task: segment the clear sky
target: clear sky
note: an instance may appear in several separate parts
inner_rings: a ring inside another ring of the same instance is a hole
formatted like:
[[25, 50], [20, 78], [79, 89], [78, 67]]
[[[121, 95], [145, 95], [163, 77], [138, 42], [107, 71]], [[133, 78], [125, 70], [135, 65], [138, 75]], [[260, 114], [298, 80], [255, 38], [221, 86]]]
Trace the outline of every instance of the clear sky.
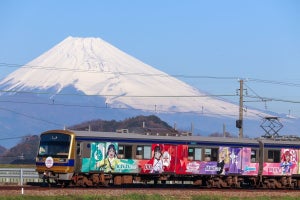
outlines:
[[[238, 77], [245, 79], [245, 84], [248, 94], [257, 98], [245, 98], [245, 106], [251, 106], [276, 112], [300, 116], [300, 0], [187, 0], [183, 1], [165, 0], [88, 0], [84, 1], [68, 0], [28, 0], [24, 1], [16, 0], [1, 0], [0, 5], [0, 79], [18, 68], [10, 66], [26, 64], [69, 36], [80, 37], [99, 37], [117, 47], [123, 51], [156, 68], [171, 75], [176, 75], [180, 79], [194, 86], [203, 91], [216, 95], [234, 95], [239, 87]], [[266, 102], [262, 101], [257, 97], [266, 97], [273, 100]], [[229, 99], [238, 103], [239, 97]]]

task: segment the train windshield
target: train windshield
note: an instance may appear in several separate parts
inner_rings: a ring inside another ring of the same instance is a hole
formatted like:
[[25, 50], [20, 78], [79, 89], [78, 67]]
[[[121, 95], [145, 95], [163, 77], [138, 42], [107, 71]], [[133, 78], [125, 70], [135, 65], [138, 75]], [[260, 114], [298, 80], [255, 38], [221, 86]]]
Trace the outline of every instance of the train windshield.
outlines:
[[42, 135], [41, 135], [39, 151], [38, 155], [41, 156], [49, 156], [63, 158], [67, 158], [69, 153], [71, 137], [70, 135], [55, 133], [50, 133]]

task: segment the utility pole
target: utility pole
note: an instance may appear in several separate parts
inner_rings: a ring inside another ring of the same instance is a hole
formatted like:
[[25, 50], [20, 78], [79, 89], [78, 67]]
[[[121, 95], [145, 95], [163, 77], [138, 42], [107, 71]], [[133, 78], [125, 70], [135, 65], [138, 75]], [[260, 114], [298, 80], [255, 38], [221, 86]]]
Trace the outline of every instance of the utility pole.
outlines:
[[243, 86], [243, 79], [241, 79], [240, 82], [240, 90], [239, 88], [240, 92], [239, 107], [239, 119], [236, 124], [237, 128], [239, 128], [239, 138], [243, 138], [243, 89], [244, 91]]

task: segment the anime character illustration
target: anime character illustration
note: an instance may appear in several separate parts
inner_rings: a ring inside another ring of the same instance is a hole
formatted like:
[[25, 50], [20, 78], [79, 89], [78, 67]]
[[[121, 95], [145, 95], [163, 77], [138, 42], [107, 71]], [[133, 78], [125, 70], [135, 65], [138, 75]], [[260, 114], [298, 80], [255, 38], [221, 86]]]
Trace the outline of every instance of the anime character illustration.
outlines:
[[90, 144], [90, 150], [91, 156], [88, 160], [88, 158], [83, 158], [82, 161], [82, 167], [83, 171], [87, 172], [88, 171], [95, 171], [99, 170], [99, 167], [97, 167], [97, 162], [99, 162], [104, 159], [105, 153], [105, 143], [102, 143], [94, 142]]
[[92, 145], [91, 150], [92, 148], [93, 152], [92, 154], [95, 160], [98, 161], [103, 159], [103, 155], [105, 150], [105, 144], [103, 143], [100, 143]]
[[174, 161], [176, 173], [181, 174], [185, 174], [188, 169], [188, 167], [187, 167], [189, 162], [188, 159], [188, 145], [178, 145], [177, 147], [176, 158], [173, 159]]
[[[180, 165], [180, 161], [175, 159], [174, 152], [175, 154], [175, 150], [174, 147], [170, 146], [169, 146], [167, 150], [165, 148], [165, 152], [164, 150], [162, 157], [163, 167], [163, 171], [166, 172], [174, 172], [175, 170], [176, 165]], [[176, 160], [177, 160], [177, 164], [176, 161]]]
[[161, 157], [162, 157], [161, 147], [160, 146], [156, 146], [154, 150], [154, 154], [153, 165], [151, 172], [152, 173], [159, 173], [163, 172], [163, 162]]
[[291, 172], [291, 168], [293, 164], [291, 161], [291, 156], [292, 156], [290, 152], [290, 150], [289, 152], [288, 150], [284, 152], [281, 157], [281, 161], [280, 166], [282, 169], [282, 174], [290, 174]]
[[169, 168], [171, 164], [171, 159], [172, 161], [171, 156], [168, 151], [165, 151], [162, 156], [163, 169], [164, 168]]
[[163, 167], [162, 154], [162, 150], [160, 146], [155, 146], [154, 150], [154, 154], [153, 158], [149, 161], [149, 164], [152, 164], [152, 168], [150, 172], [151, 173], [162, 173], [163, 171]]
[[229, 158], [228, 153], [229, 155], [229, 151], [227, 147], [220, 147], [219, 152], [219, 159], [217, 163], [217, 170], [218, 168], [217, 174], [224, 175], [225, 173], [225, 164], [228, 164], [229, 162]]
[[117, 157], [117, 154], [115, 145], [111, 143], [108, 147], [107, 149], [106, 158], [96, 163], [96, 167], [104, 170], [104, 172], [109, 173], [109, 172], [113, 172], [120, 161]]
[[229, 159], [230, 157], [229, 166], [228, 173], [240, 173], [241, 171], [241, 148], [229, 148]]

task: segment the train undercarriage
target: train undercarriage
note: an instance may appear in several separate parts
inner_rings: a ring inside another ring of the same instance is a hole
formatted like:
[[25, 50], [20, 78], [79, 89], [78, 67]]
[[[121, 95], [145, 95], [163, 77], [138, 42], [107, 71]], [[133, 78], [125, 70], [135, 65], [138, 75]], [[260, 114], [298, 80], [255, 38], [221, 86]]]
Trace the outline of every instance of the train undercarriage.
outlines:
[[88, 174], [82, 173], [78, 173], [73, 176], [71, 180], [63, 180], [55, 179], [55, 183], [59, 186], [64, 187], [70, 186], [81, 187], [107, 187], [112, 185], [117, 186], [136, 184], [151, 185], [179, 184], [186, 185], [191, 185], [203, 188], [256, 188], [279, 189], [289, 189], [298, 188], [300, 184], [300, 177], [284, 176], [240, 176], [236, 175], [226, 176], [207, 175], [197, 176], [183, 176], [171, 174], [153, 174], [151, 175], [147, 174], [143, 175], [139, 174], [120, 174], [92, 173]]

